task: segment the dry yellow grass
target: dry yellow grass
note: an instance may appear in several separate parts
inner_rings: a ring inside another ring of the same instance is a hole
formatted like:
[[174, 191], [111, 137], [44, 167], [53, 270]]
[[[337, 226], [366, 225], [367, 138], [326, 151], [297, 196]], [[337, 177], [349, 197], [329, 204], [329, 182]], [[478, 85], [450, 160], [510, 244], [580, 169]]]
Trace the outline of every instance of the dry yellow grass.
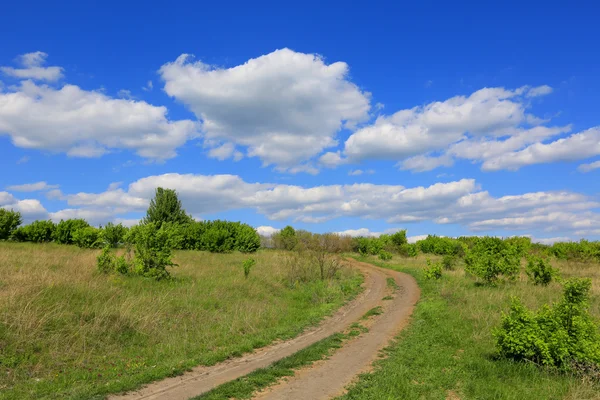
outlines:
[[337, 307], [357, 290], [360, 278], [346, 270], [341, 279], [327, 283], [313, 282], [292, 289], [285, 281], [284, 254], [274, 251], [263, 251], [251, 256], [257, 260], [249, 279], [245, 280], [241, 265], [247, 254], [214, 254], [198, 252], [177, 252], [174, 259], [179, 266], [172, 269], [173, 281], [162, 282], [136, 277], [99, 274], [96, 270], [96, 257], [99, 251], [52, 244], [0, 243], [0, 395], [2, 399], [47, 398], [84, 398], [125, 389], [201, 364], [210, 364], [296, 334]]

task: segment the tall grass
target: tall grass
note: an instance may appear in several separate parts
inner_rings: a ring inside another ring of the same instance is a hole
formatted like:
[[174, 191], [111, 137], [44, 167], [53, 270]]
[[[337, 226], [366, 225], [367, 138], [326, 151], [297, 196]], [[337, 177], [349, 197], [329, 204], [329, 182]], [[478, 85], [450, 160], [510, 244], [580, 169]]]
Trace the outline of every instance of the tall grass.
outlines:
[[[528, 399], [600, 399], [600, 383], [595, 383], [589, 378], [561, 373], [530, 364], [514, 362], [497, 358], [492, 330], [499, 325], [502, 311], [508, 311], [511, 296], [518, 296], [527, 307], [534, 308], [559, 300], [563, 290], [556, 281], [545, 287], [532, 285], [523, 270], [516, 282], [500, 284], [496, 287], [479, 286], [465, 274], [462, 265], [452, 271], [445, 271], [441, 280], [435, 281], [424, 279], [425, 257], [407, 259], [396, 257], [391, 261], [378, 265], [409, 273], [417, 278], [422, 294], [410, 324], [387, 350], [388, 358], [381, 360], [373, 374], [364, 374], [343, 399]], [[600, 264], [559, 261], [552, 261], [553, 266], [558, 267], [563, 277], [590, 277], [593, 283], [590, 313], [600, 321]], [[364, 261], [379, 263], [372, 257]]]
[[142, 383], [179, 373], [198, 364], [209, 365], [265, 345], [277, 339], [292, 337], [333, 310], [358, 291], [361, 277], [351, 271], [342, 270], [337, 280], [308, 282], [293, 288], [287, 283], [283, 253], [275, 251], [260, 251], [254, 257], [257, 263], [247, 280], [239, 266], [246, 257], [242, 254], [213, 254], [202, 252], [176, 252], [174, 260], [179, 266], [172, 269], [174, 280], [162, 282], [136, 277], [98, 274], [95, 263], [98, 251], [54, 244], [0, 243], [0, 399], [56, 398], [87, 399], [136, 387]]

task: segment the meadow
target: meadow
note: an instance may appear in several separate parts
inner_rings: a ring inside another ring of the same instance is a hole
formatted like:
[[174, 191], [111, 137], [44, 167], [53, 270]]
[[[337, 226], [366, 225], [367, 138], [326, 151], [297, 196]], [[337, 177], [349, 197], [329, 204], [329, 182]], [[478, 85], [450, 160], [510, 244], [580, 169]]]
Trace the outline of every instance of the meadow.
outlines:
[[[514, 282], [502, 282], [494, 286], [478, 284], [472, 277], [466, 275], [461, 261], [453, 271], [444, 270], [440, 280], [425, 279], [426, 260], [439, 261], [442, 257], [429, 254], [421, 254], [415, 258], [395, 256], [389, 261], [383, 261], [373, 256], [361, 256], [360, 260], [411, 274], [417, 279], [422, 292], [410, 324], [385, 351], [386, 358], [378, 362], [374, 372], [362, 376], [341, 399], [446, 399], [450, 400], [463, 399], [600, 399], [600, 376], [564, 372], [530, 363], [515, 362], [497, 356], [492, 330], [500, 325], [502, 312], [508, 312], [512, 295], [520, 298], [525, 306], [535, 309], [558, 301], [562, 294], [562, 286], [556, 280], [546, 287], [532, 285], [522, 268]], [[592, 279], [590, 306], [589, 310], [596, 322], [600, 322], [600, 264], [593, 261], [582, 262], [552, 259], [551, 264], [558, 269], [562, 278], [583, 277]]]
[[339, 271], [336, 279], [312, 281], [291, 285], [285, 251], [261, 250], [251, 256], [257, 261], [246, 280], [242, 265], [249, 255], [236, 252], [217, 254], [200, 251], [175, 251], [173, 261], [178, 265], [170, 269], [172, 278], [163, 282], [138, 276], [99, 273], [95, 262], [100, 250], [49, 243], [45, 244], [0, 242], [0, 399], [82, 399], [103, 398], [107, 394], [135, 388], [144, 383], [180, 373], [197, 365], [210, 365], [266, 345], [276, 340], [293, 337], [337, 308], [360, 290], [361, 276], [356, 272], [344, 269]]

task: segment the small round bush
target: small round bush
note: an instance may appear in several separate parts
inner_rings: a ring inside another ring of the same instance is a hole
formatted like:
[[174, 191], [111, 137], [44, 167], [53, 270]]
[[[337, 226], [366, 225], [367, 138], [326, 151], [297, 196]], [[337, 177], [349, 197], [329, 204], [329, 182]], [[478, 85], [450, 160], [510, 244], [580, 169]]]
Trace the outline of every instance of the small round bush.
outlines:
[[536, 285], [541, 285], [546, 286], [551, 283], [552, 279], [556, 272], [551, 266], [548, 261], [540, 257], [531, 257], [528, 261], [526, 272], [532, 282]]
[[379, 259], [384, 261], [388, 261], [392, 259], [392, 257], [393, 257], [391, 253], [384, 250], [381, 250], [379, 254]]

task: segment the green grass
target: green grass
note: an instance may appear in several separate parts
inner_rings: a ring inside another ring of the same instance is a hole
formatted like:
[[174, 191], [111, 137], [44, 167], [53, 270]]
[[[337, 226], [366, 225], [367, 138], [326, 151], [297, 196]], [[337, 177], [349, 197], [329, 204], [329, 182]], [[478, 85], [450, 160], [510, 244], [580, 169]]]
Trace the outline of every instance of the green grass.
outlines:
[[237, 253], [220, 255], [201, 252], [176, 252], [174, 261], [180, 265], [172, 269], [173, 281], [158, 282], [145, 278], [98, 274], [94, 260], [100, 251], [53, 244], [0, 243], [0, 399], [80, 399], [103, 398], [105, 394], [131, 389], [147, 382], [182, 373], [195, 365], [210, 365], [266, 345], [276, 340], [294, 337], [308, 326], [316, 323], [358, 292], [362, 279], [359, 274], [344, 269], [337, 280], [325, 282], [315, 281], [290, 287], [284, 260], [286, 254], [276, 251], [261, 251], [252, 256], [258, 261], [248, 279], [244, 279], [242, 264], [247, 255]]
[[367, 319], [372, 316], [374, 316], [381, 315], [383, 312], [383, 308], [380, 306], [378, 306], [373, 308], [368, 311], [363, 315], [362, 319]]
[[239, 399], [250, 399], [255, 392], [272, 385], [282, 378], [289, 377], [294, 375], [294, 370], [311, 364], [316, 361], [321, 360], [325, 358], [342, 345], [343, 341], [352, 336], [357, 336], [361, 332], [353, 330], [347, 335], [341, 333], [337, 333], [314, 344], [290, 356], [278, 361], [266, 368], [257, 370], [248, 375], [222, 385], [211, 391], [200, 396], [194, 398], [194, 400], [216, 400]]
[[[479, 287], [461, 270], [447, 271], [439, 282], [423, 279], [424, 260], [408, 260], [397, 257], [390, 263], [380, 263], [371, 258], [360, 260], [409, 273], [416, 278], [421, 288], [421, 298], [414, 311], [411, 323], [386, 351], [387, 358], [379, 361], [373, 373], [363, 375], [342, 399], [371, 399], [375, 400], [400, 399], [600, 399], [600, 386], [584, 378], [558, 373], [529, 364], [516, 363], [495, 357], [495, 343], [490, 331], [499, 324], [502, 311], [507, 311], [512, 294], [521, 297], [526, 305], [536, 308], [543, 304], [558, 300], [561, 294], [560, 286], [554, 282], [548, 289], [530, 285], [523, 275], [514, 284], [502, 284], [497, 287]], [[594, 282], [591, 312], [597, 319], [600, 315], [600, 266], [571, 263], [557, 263], [564, 277], [577, 276], [591, 276]]]

